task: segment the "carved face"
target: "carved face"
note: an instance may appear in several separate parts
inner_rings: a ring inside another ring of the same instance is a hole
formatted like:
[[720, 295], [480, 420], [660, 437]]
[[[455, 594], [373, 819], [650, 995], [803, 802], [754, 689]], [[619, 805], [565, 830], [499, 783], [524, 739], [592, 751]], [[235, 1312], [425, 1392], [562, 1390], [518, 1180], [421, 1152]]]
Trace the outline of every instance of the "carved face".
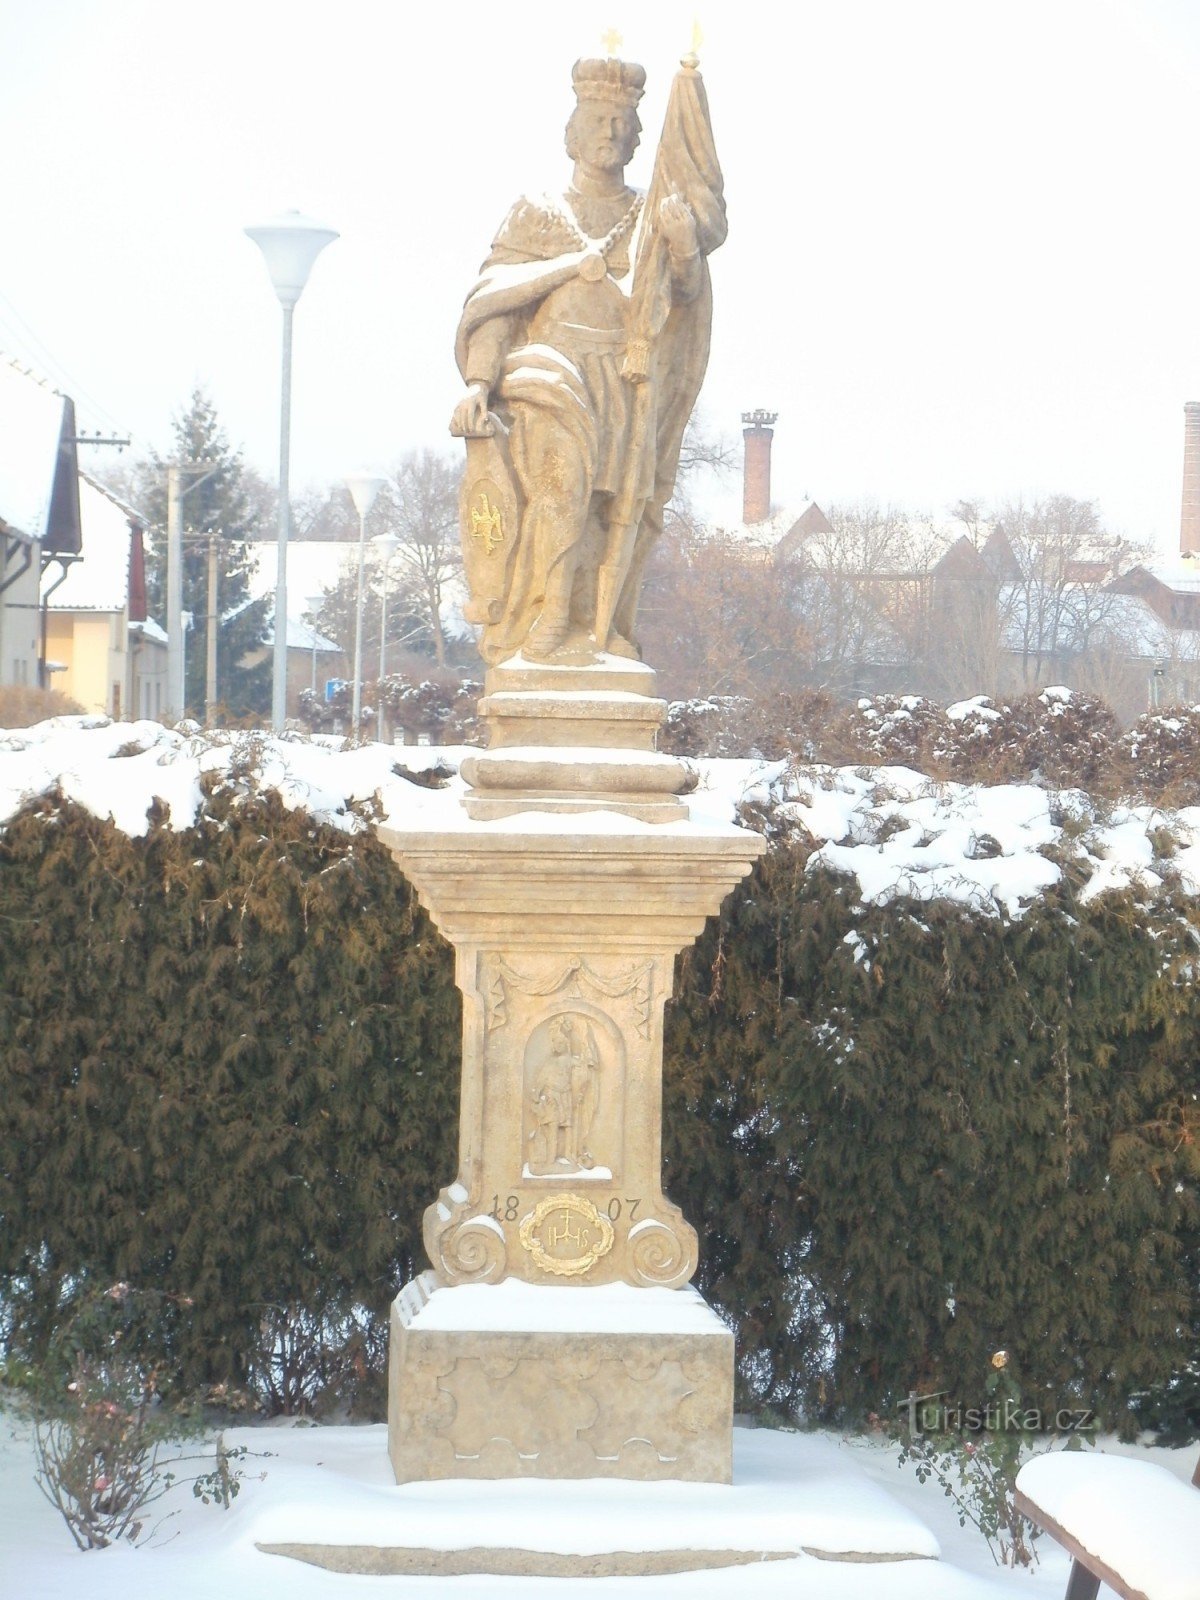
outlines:
[[600, 101], [584, 101], [579, 103], [568, 124], [566, 134], [566, 150], [571, 159], [603, 172], [620, 171], [627, 164], [638, 145], [641, 126], [636, 110]]

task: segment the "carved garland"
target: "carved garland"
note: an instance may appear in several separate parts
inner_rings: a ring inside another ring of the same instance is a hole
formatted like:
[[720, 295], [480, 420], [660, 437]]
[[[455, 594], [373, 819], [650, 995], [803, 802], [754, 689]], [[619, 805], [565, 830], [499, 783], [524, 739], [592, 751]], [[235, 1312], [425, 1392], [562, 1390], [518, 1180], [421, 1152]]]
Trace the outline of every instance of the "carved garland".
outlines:
[[616, 998], [628, 993], [632, 995], [635, 1027], [638, 1034], [647, 1041], [650, 1037], [651, 991], [652, 961], [632, 965], [611, 979], [604, 978], [579, 955], [569, 958], [557, 976], [539, 980], [523, 976], [497, 956], [490, 963], [486, 985], [487, 1027], [489, 1032], [508, 1023], [506, 987], [531, 996], [545, 996], [557, 992], [571, 980], [582, 981], [607, 998]]

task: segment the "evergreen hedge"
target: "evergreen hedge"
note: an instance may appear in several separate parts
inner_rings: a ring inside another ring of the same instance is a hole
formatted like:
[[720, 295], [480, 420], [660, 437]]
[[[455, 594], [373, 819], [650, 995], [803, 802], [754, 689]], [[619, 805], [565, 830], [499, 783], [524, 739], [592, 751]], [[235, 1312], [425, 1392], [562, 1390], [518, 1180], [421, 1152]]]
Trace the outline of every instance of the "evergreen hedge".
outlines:
[[[1071, 877], [1015, 924], [948, 905], [859, 908], [846, 881], [805, 871], [805, 842], [781, 837], [687, 958], [666, 1026], [666, 1186], [702, 1230], [701, 1286], [737, 1328], [746, 1399], [838, 1419], [894, 1406], [911, 1388], [974, 1396], [991, 1350], [1009, 1347], [1048, 1405], [1091, 1404], [1118, 1423], [1132, 1394], [1183, 1369], [1199, 1338], [1197, 914], [1185, 899], [1108, 896], [1081, 904]], [[454, 1169], [460, 1016], [449, 953], [371, 832], [347, 835], [265, 797], [212, 785], [196, 827], [174, 834], [158, 815], [140, 840], [53, 796], [29, 805], [0, 836], [0, 1308], [9, 1354], [37, 1360], [69, 1303], [118, 1279], [167, 1291], [173, 1309], [157, 1331], [163, 1375], [182, 1388], [243, 1384], [272, 1409], [294, 1409], [378, 1366], [388, 1299], [421, 1262], [420, 1213]]]
[[37, 1360], [63, 1307], [92, 1287], [123, 1279], [190, 1300], [163, 1330], [163, 1367], [181, 1386], [247, 1385], [274, 1406], [292, 1409], [321, 1385], [321, 1364], [341, 1355], [355, 1324], [377, 1325], [398, 1283], [420, 1267], [420, 1219], [432, 1182], [453, 1169], [459, 1011], [448, 956], [383, 847], [367, 832], [351, 836], [284, 808], [273, 794], [247, 801], [213, 788], [196, 828], [176, 834], [156, 820], [141, 840], [56, 799], [42, 800], [11, 821], [0, 841], [0, 1273], [10, 1348]]
[[1114, 1426], [1130, 1425], [1130, 1398], [1182, 1371], [1200, 1346], [1200, 1010], [1194, 988], [1196, 945], [1193, 907], [1169, 898], [1148, 909], [1124, 894], [1079, 903], [1070, 879], [1017, 922], [968, 914], [952, 903], [861, 907], [844, 879], [804, 872], [805, 846], [780, 841], [686, 960], [668, 1031], [666, 1172], [673, 1193], [703, 1232], [700, 1285], [739, 1328], [745, 1382], [766, 1404], [832, 1420], [896, 1407], [907, 1393], [946, 1390], [966, 1404], [978, 1397], [991, 1353], [1007, 1347], [1036, 1390], [1031, 1405], [1095, 1407]]

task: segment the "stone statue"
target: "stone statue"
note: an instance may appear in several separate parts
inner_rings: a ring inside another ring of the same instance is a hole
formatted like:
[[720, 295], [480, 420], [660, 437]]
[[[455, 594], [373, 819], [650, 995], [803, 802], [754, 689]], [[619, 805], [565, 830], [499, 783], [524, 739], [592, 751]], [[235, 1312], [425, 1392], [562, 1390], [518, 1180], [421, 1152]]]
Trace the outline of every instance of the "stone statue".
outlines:
[[681, 441], [708, 362], [712, 294], [706, 258], [726, 237], [725, 203], [702, 80], [690, 56], [675, 79], [649, 191], [645, 196], [625, 184], [625, 168], [639, 142], [644, 68], [614, 59], [580, 60], [572, 74], [577, 103], [566, 129], [566, 149], [575, 166], [565, 195], [523, 195], [506, 216], [464, 309], [455, 352], [467, 389], [451, 420], [451, 432], [467, 438], [468, 466], [462, 497], [464, 551], [471, 596], [468, 619], [482, 624], [481, 653], [490, 665], [521, 653], [533, 662], [588, 663], [601, 651], [636, 659], [635, 616], [645, 561], [662, 528], [663, 509], [673, 490]]
[[556, 1018], [550, 1030], [550, 1052], [534, 1079], [531, 1098], [532, 1130], [529, 1136], [530, 1170], [536, 1175], [550, 1174], [556, 1170], [577, 1171], [590, 1169], [596, 1164], [587, 1144], [598, 1106], [600, 1062], [592, 1027], [584, 1020], [565, 1015]]

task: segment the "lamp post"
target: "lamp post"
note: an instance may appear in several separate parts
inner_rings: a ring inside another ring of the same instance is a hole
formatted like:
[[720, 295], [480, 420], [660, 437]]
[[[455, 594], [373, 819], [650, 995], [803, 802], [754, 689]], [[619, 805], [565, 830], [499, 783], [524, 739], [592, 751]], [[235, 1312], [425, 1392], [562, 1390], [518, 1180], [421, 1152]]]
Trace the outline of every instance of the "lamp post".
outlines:
[[365, 529], [366, 518], [385, 479], [368, 475], [354, 475], [345, 480], [359, 516], [360, 528], [357, 585], [353, 694], [352, 699], [352, 734], [357, 738], [360, 727], [362, 676], [362, 642], [364, 597]]
[[287, 544], [290, 523], [289, 480], [292, 343], [292, 312], [305, 287], [311, 268], [322, 249], [340, 236], [336, 231], [314, 222], [297, 211], [288, 211], [271, 220], [244, 230], [262, 251], [273, 286], [283, 308], [279, 472], [279, 505], [273, 663], [272, 724], [276, 733], [283, 730], [286, 713], [286, 626], [287, 612], [286, 589]]
[[377, 738], [380, 743], [383, 738], [383, 701], [382, 686], [386, 673], [386, 644], [388, 583], [390, 563], [401, 541], [391, 532], [376, 537], [373, 541], [379, 551], [383, 565], [379, 675], [380, 692], [378, 696], [377, 721]]

